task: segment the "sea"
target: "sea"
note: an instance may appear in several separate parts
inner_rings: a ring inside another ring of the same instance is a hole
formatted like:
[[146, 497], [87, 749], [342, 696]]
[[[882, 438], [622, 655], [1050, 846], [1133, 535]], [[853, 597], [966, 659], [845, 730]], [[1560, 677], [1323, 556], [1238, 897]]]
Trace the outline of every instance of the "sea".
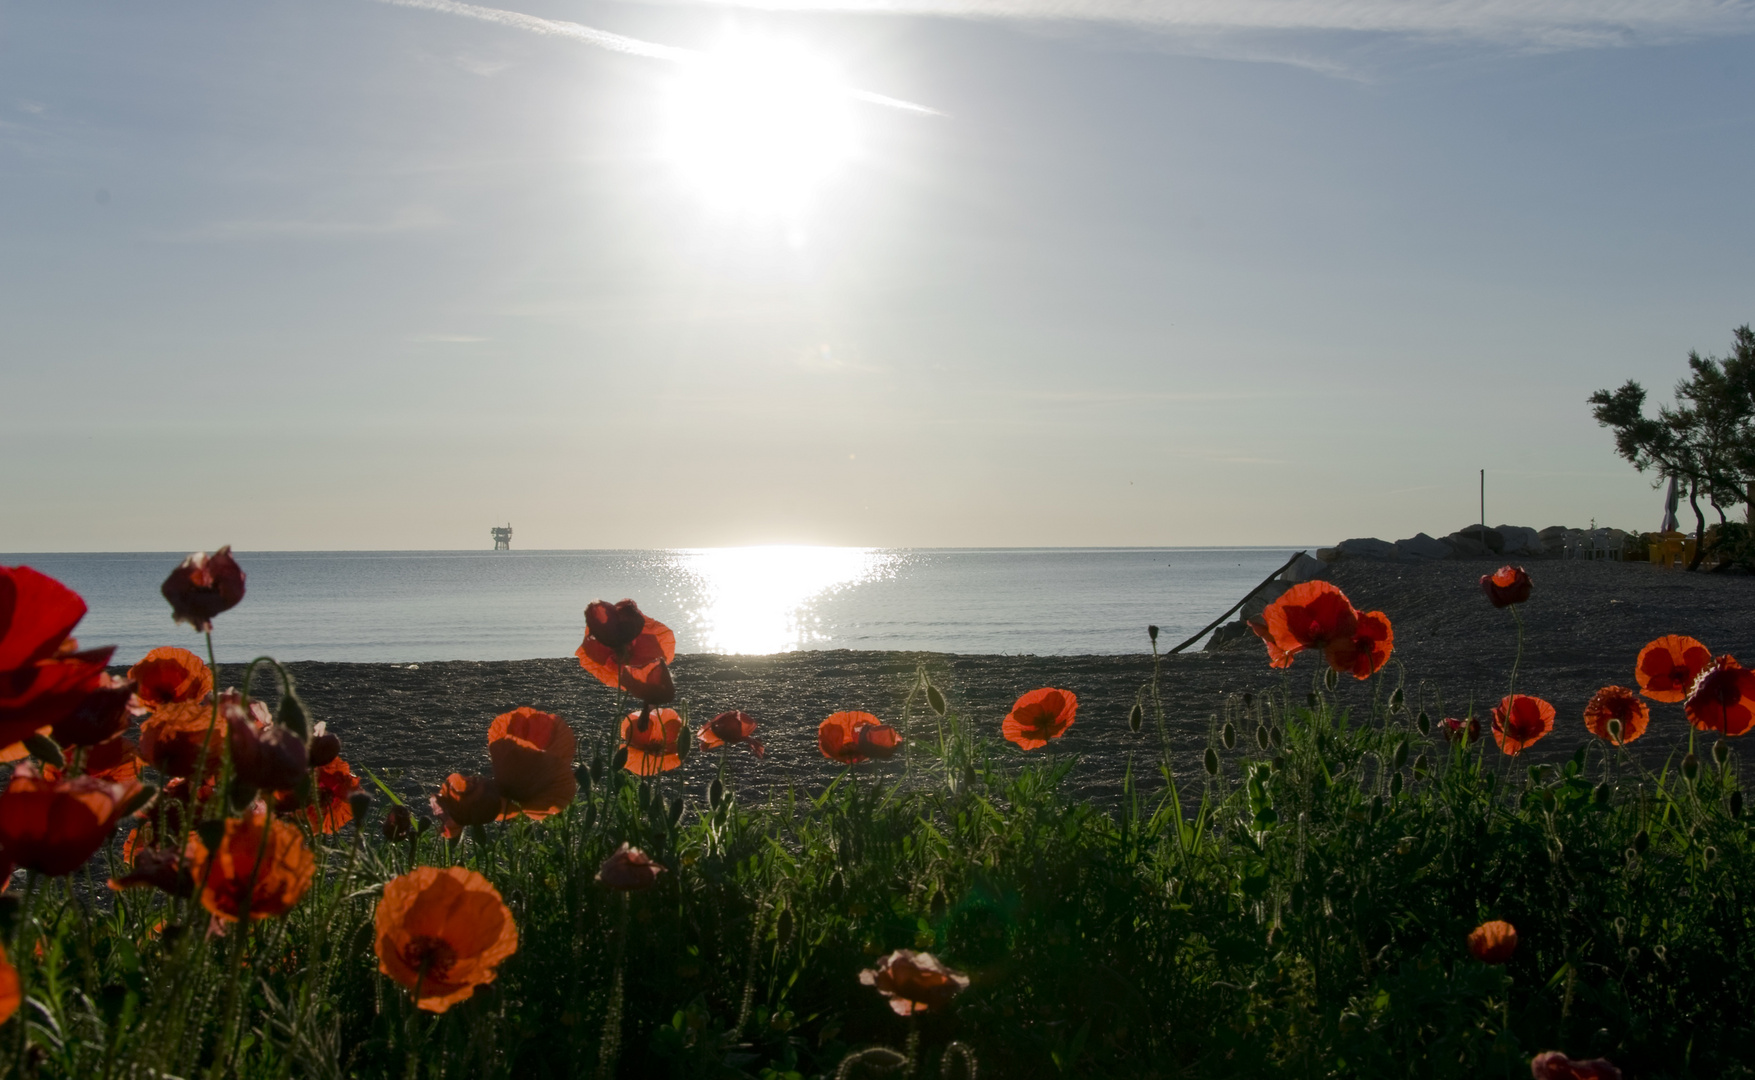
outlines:
[[[215, 649], [222, 663], [268, 654], [283, 660], [397, 663], [450, 660], [490, 661], [568, 656], [583, 638], [583, 607], [592, 600], [632, 598], [676, 633], [679, 651], [742, 654], [841, 649], [1024, 655], [1120, 654], [1149, 651], [1148, 624], [1161, 626], [1160, 648], [1170, 648], [1228, 609], [1291, 556], [1297, 547], [924, 549], [774, 546], [672, 550], [234, 552], [248, 579], [245, 600], [215, 621]], [[158, 588], [183, 553], [0, 554], [0, 565], [28, 565], [67, 584], [85, 598], [89, 612], [75, 632], [84, 645], [117, 644], [117, 663], [131, 663], [153, 647], [174, 644], [201, 650], [199, 635], [173, 621]]]

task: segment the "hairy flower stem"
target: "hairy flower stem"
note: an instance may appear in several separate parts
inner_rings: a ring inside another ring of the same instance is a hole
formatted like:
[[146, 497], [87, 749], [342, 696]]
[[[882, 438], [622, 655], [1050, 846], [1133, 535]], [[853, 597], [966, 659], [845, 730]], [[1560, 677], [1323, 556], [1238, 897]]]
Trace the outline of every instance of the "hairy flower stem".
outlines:
[[618, 1056], [621, 1031], [626, 943], [628, 931], [630, 901], [626, 891], [619, 893], [619, 914], [616, 932], [612, 982], [606, 1010], [597, 1071], [597, 1080], [609, 1080], [613, 1077]]

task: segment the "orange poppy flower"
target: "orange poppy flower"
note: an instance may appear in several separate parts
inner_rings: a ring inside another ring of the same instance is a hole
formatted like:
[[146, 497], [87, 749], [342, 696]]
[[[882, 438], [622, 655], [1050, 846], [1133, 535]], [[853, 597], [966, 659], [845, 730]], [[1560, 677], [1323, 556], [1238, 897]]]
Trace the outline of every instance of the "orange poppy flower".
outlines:
[[115, 737], [126, 731], [132, 721], [127, 709], [134, 690], [133, 682], [105, 674], [99, 674], [89, 690], [68, 714], [55, 721], [51, 727], [51, 736], [62, 748], [91, 746]]
[[90, 775], [52, 780], [37, 775], [29, 766], [19, 766], [0, 798], [0, 848], [13, 863], [52, 876], [63, 876], [83, 865], [112, 835], [128, 803], [142, 790], [139, 784], [117, 784]]
[[505, 811], [505, 801], [492, 778], [475, 775], [469, 776], [453, 773], [448, 776], [431, 800], [432, 810], [439, 817], [443, 835], [451, 840], [461, 836], [463, 828], [472, 825], [484, 825], [499, 819]]
[[578, 791], [573, 766], [577, 738], [569, 725], [558, 716], [526, 707], [500, 715], [489, 725], [488, 742], [494, 778], [501, 794], [516, 806], [515, 812], [538, 820], [570, 805]]
[[1520, 693], [1504, 699], [1491, 712], [1491, 727], [1495, 740], [1504, 753], [1515, 756], [1544, 737], [1552, 731], [1556, 713], [1554, 707], [1542, 699]]
[[22, 993], [20, 981], [17, 971], [10, 962], [3, 945], [0, 945], [0, 1025], [9, 1020], [22, 1004]]
[[625, 842], [601, 864], [596, 880], [611, 889], [624, 892], [648, 890], [655, 884], [659, 874], [665, 872], [665, 867], [652, 861], [643, 851], [631, 847]]
[[351, 797], [362, 788], [360, 782], [344, 759], [336, 758], [311, 771], [317, 790], [316, 802], [309, 802], [308, 786], [301, 784], [294, 789], [277, 791], [273, 800], [276, 813], [291, 815], [303, 810], [313, 830], [325, 834], [337, 832], [355, 818]]
[[758, 758], [765, 757], [765, 746], [761, 740], [756, 738], [757, 723], [753, 717], [743, 711], [727, 711], [719, 714], [704, 727], [698, 739], [703, 751], [741, 743], [748, 746]]
[[1528, 601], [1532, 588], [1532, 581], [1524, 568], [1506, 565], [1502, 567], [1493, 574], [1480, 577], [1480, 586], [1494, 607], [1501, 609]]
[[819, 749], [823, 755], [842, 764], [855, 765], [870, 758], [885, 759], [891, 758], [903, 740], [900, 733], [871, 714], [862, 712], [836, 712], [819, 724]]
[[[1619, 686], [1608, 686], [1597, 691], [1584, 709], [1584, 721], [1588, 730], [1602, 740], [1620, 745], [1636, 740], [1645, 732], [1649, 721], [1649, 708], [1640, 700], [1634, 690]], [[1608, 723], [1611, 718], [1620, 721], [1620, 736], [1618, 742], [1611, 734]]]
[[74, 710], [97, 685], [114, 648], [81, 651], [70, 634], [87, 609], [76, 591], [28, 567], [0, 567], [0, 747], [20, 742], [41, 728], [53, 724]]
[[[597, 600], [586, 608], [587, 633], [576, 654], [582, 667], [608, 686], [621, 689], [623, 667], [645, 669], [661, 660], [667, 665], [675, 660], [675, 636], [668, 627], [642, 614], [633, 600], [624, 600], [616, 605]], [[646, 674], [645, 681], [655, 685], [662, 679], [668, 679], [668, 672], [661, 676], [654, 672]], [[636, 686], [642, 681], [636, 676]]]
[[284, 915], [294, 907], [308, 890], [315, 870], [315, 859], [297, 827], [256, 810], [247, 816], [227, 820], [216, 852], [210, 852], [197, 833], [191, 833], [185, 855], [193, 882], [199, 883], [202, 906], [218, 919], [235, 923], [242, 917], [261, 919]]
[[675, 700], [675, 688], [668, 664], [662, 658], [641, 666], [624, 665], [620, 669], [618, 679], [619, 688], [637, 700], [649, 705], [666, 705]]
[[1393, 631], [1389, 618], [1381, 612], [1359, 613], [1339, 588], [1326, 581], [1309, 581], [1292, 586], [1248, 625], [1266, 643], [1272, 667], [1289, 667], [1296, 654], [1307, 649], [1321, 649], [1330, 668], [1363, 680], [1381, 668], [1393, 651]]
[[1498, 965], [1506, 963], [1512, 956], [1516, 949], [1518, 941], [1517, 931], [1511, 923], [1499, 920], [1484, 922], [1468, 935], [1467, 946], [1473, 956], [1484, 963]]
[[122, 876], [108, 880], [108, 887], [114, 891], [142, 887], [156, 888], [172, 896], [186, 898], [193, 895], [195, 883], [188, 866], [179, 853], [164, 848], [148, 848], [141, 851], [134, 857], [130, 870]]
[[190, 650], [177, 647], [160, 647], [152, 650], [128, 671], [128, 678], [137, 684], [132, 709], [137, 713], [148, 712], [166, 704], [200, 701], [213, 691], [213, 676], [204, 661]]
[[115, 783], [127, 784], [139, 778], [141, 763], [132, 740], [119, 736], [93, 746], [79, 749], [75, 755], [75, 769], [66, 770], [45, 764], [42, 768], [42, 775], [48, 779], [58, 779], [70, 773], [93, 776]]
[[245, 575], [232, 556], [227, 544], [213, 553], [199, 552], [190, 555], [162, 582], [161, 593], [172, 607], [174, 621], [188, 623], [198, 632], [211, 632], [213, 618], [241, 602], [245, 593]]
[[1548, 1051], [1537, 1055], [1530, 1063], [1532, 1080], [1621, 1080], [1622, 1072], [1606, 1059], [1572, 1060], [1559, 1051]]
[[1679, 635], [1668, 635], [1652, 641], [1642, 649], [1636, 662], [1636, 681], [1642, 693], [1653, 700], [1671, 703], [1684, 701], [1698, 676], [1712, 663], [1712, 653], [1695, 638]]
[[947, 1009], [954, 997], [971, 984], [966, 975], [951, 969], [929, 953], [900, 949], [878, 960], [877, 968], [860, 971], [858, 978], [862, 985], [873, 987], [888, 1000], [892, 1010], [902, 1016]]
[[415, 993], [417, 1008], [438, 1014], [471, 997], [477, 987], [494, 981], [497, 966], [516, 951], [519, 936], [512, 914], [493, 885], [479, 873], [462, 867], [426, 867], [420, 867], [387, 882], [375, 913], [375, 950], [382, 973]]
[[1755, 672], [1741, 667], [1733, 657], [1724, 655], [1719, 657], [1698, 677], [1685, 701], [1685, 712], [1691, 724], [1699, 730], [1716, 731], [1731, 737], [1743, 735], [1755, 724]]
[[225, 723], [216, 723], [214, 705], [203, 702], [181, 702], [162, 706], [143, 722], [140, 731], [140, 754], [145, 761], [168, 776], [191, 777], [201, 768], [205, 749], [205, 775], [216, 775], [220, 768], [223, 744], [227, 729]]
[[1002, 732], [1005, 738], [1026, 750], [1044, 747], [1049, 740], [1059, 738], [1074, 721], [1078, 706], [1077, 698], [1074, 692], [1050, 688], [1043, 688], [1021, 695], [1003, 721]]
[[628, 752], [624, 768], [637, 775], [648, 776], [677, 769], [682, 763], [678, 745], [682, 727], [681, 715], [674, 709], [645, 707], [624, 717], [621, 727], [621, 739]]

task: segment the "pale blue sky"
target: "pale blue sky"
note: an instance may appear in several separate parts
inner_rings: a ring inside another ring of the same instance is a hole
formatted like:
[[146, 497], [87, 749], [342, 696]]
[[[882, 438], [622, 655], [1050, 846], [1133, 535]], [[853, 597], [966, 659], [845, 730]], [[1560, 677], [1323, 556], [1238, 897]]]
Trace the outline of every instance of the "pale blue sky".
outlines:
[[1236, 2], [917, 0], [906, 14], [863, 14], [858, 0], [824, 11], [545, 0], [515, 10], [695, 50], [757, 36], [824, 59], [852, 86], [932, 106], [945, 116], [849, 105], [857, 151], [788, 213], [727, 204], [659, 145], [680, 66], [448, 14], [355, 0], [58, 4], [12, 0], [0, 7], [0, 551], [483, 547], [489, 524], [511, 520], [520, 547], [575, 548], [802, 542], [913, 546], [1276, 543], [1449, 531], [1475, 519], [1476, 469], [1486, 467], [1491, 521], [1655, 527], [1658, 496], [1614, 455], [1583, 398], [1632, 376], [1665, 390], [1691, 348], [1721, 353], [1755, 306], [1755, 3], [1258, 0]]

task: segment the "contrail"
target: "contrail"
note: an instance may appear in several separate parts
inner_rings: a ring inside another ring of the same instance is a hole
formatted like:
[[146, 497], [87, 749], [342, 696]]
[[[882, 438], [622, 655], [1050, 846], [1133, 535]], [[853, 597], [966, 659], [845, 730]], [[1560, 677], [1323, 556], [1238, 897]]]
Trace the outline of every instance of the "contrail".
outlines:
[[[707, 58], [703, 52], [650, 42], [565, 21], [552, 20], [521, 13], [451, 0], [379, 0], [387, 4], [465, 17], [542, 35], [578, 41], [611, 51], [679, 63], [699, 62]], [[837, 87], [839, 91], [852, 99], [885, 107], [940, 117], [946, 114], [933, 108], [869, 91], [848, 87]]]

